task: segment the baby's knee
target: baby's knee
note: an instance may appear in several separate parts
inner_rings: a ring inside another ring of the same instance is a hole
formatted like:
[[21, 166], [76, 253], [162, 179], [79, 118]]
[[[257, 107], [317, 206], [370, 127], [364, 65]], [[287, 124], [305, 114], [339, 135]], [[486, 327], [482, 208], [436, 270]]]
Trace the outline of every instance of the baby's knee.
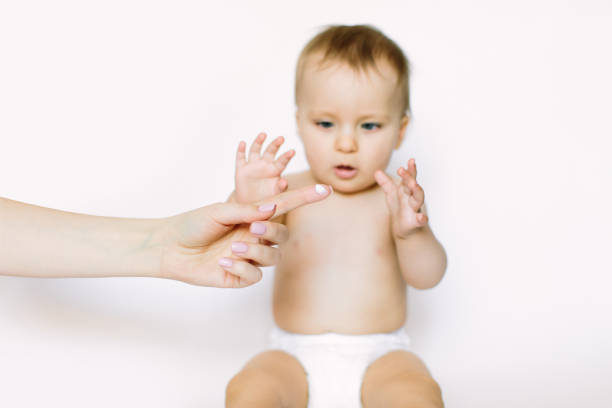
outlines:
[[226, 408], [259, 407], [281, 407], [281, 400], [279, 392], [280, 387], [276, 378], [262, 370], [245, 368], [234, 376], [229, 382], [226, 388], [226, 400], [225, 404]]
[[393, 402], [384, 406], [394, 407], [417, 406], [420, 408], [444, 408], [441, 389], [437, 382], [429, 376], [418, 373], [400, 373], [387, 383], [379, 392], [387, 394], [384, 398], [388, 398]]
[[[419, 401], [417, 406], [425, 408], [444, 408], [441, 386], [431, 376], [427, 375], [412, 373], [401, 373], [392, 383], [396, 388], [403, 397], [412, 403]], [[408, 393], [404, 392], [407, 390], [411, 391]]]

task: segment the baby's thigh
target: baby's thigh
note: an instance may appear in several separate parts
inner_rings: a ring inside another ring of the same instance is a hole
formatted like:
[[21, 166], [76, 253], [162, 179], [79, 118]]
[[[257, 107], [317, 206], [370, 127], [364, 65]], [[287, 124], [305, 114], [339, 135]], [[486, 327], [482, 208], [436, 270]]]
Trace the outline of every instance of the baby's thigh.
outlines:
[[308, 385], [305, 372], [299, 361], [289, 354], [279, 350], [270, 350], [257, 355], [248, 362], [230, 381], [226, 389], [226, 407], [232, 408], [247, 407], [251, 408], [260, 407], [280, 407], [305, 408], [307, 404]]
[[367, 369], [364, 375], [362, 385], [362, 402], [364, 408], [418, 406], [420, 408], [443, 408], [443, 402], [440, 388], [423, 362], [413, 353], [405, 351], [392, 351], [375, 360]]

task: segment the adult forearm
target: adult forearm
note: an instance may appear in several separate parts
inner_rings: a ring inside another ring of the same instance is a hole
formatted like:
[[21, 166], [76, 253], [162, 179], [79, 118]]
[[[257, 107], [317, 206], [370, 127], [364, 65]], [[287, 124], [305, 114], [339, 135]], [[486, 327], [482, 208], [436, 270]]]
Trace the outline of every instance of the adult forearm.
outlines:
[[96, 216], [73, 213], [28, 204], [0, 197], [0, 274], [18, 276], [43, 277], [103, 277], [120, 276], [157, 276], [159, 272], [162, 236], [160, 229], [163, 219], [136, 219]]
[[403, 276], [407, 284], [418, 289], [425, 289], [433, 287], [438, 284], [444, 275], [447, 264], [447, 259], [446, 254], [442, 246], [435, 237], [428, 224], [426, 226], [415, 229], [413, 233], [404, 239], [395, 238], [395, 243], [400, 269]]

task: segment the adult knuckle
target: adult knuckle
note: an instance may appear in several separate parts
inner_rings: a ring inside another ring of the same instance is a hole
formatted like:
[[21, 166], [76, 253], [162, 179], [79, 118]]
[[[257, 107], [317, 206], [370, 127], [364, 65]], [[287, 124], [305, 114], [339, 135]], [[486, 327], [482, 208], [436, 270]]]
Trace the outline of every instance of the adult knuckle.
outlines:
[[273, 222], [267, 221], [266, 223], [265, 221], [266, 230], [266, 234], [264, 234], [268, 237], [272, 237], [276, 235], [277, 231], [277, 224]]
[[251, 245], [250, 248], [249, 255], [251, 258], [260, 259], [262, 255], [262, 250], [261, 245]]

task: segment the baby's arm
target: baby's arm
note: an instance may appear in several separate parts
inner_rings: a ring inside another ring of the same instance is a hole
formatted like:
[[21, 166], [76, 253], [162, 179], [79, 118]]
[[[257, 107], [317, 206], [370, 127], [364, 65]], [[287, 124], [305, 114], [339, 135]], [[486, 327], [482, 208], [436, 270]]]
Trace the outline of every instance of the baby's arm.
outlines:
[[435, 237], [428, 224], [426, 224], [421, 227], [416, 228], [407, 236], [403, 238], [395, 236], [394, 238], [399, 265], [405, 280], [409, 285], [418, 289], [427, 289], [436, 286], [444, 276], [447, 264], [447, 258], [444, 249]]
[[397, 185], [382, 171], [376, 172], [375, 177], [385, 193], [392, 220], [392, 231], [401, 272], [408, 285], [419, 289], [426, 289], [436, 286], [444, 275], [448, 263], [444, 249], [435, 237], [429, 226], [424, 203], [424, 191], [416, 182], [416, 166], [412, 158], [408, 163], [407, 169], [399, 167], [398, 174], [401, 178], [401, 182]]

